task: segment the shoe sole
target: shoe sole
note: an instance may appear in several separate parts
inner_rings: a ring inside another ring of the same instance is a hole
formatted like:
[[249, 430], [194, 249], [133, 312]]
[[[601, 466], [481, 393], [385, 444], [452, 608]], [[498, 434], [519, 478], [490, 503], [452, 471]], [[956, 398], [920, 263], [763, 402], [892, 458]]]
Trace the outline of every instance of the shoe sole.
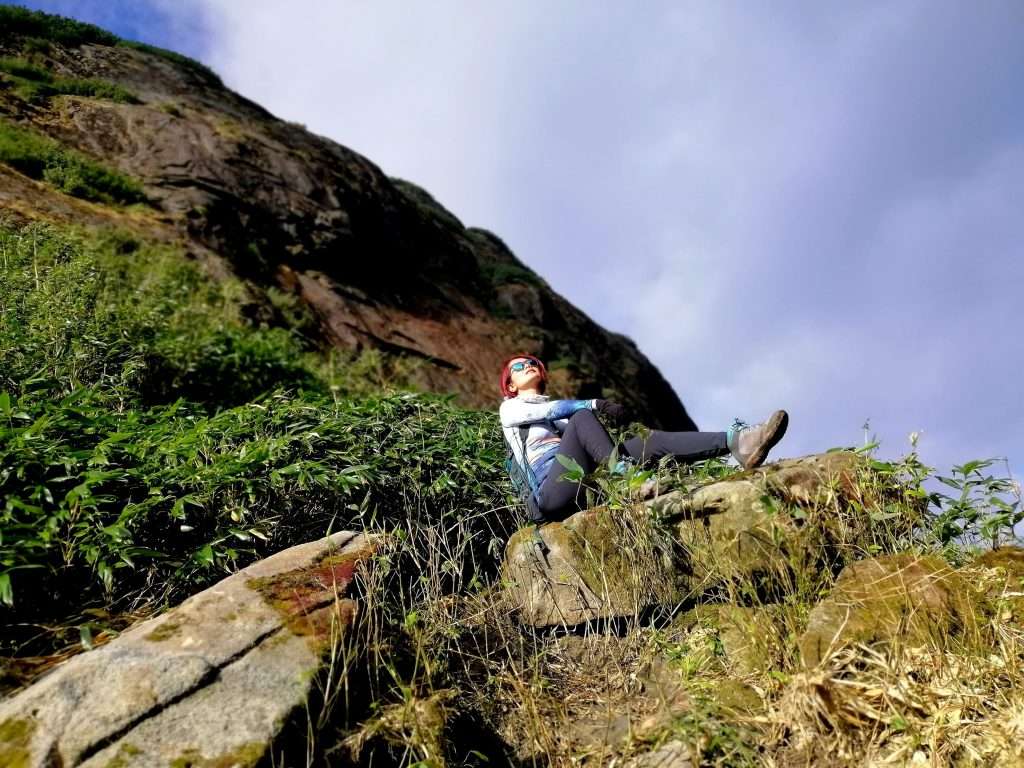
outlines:
[[772, 414], [768, 421], [769, 432], [768, 436], [757, 451], [752, 454], [750, 460], [744, 469], [753, 469], [762, 465], [769, 452], [783, 437], [788, 427], [788, 413], [782, 409]]

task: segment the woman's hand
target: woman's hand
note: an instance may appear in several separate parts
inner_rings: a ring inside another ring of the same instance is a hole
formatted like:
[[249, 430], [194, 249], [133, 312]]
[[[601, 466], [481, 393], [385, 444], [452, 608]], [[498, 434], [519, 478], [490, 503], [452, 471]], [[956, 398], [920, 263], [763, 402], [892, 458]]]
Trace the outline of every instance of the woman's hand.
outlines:
[[626, 407], [612, 401], [598, 398], [595, 402], [595, 410], [601, 415], [605, 417], [614, 423], [619, 425], [629, 423], [631, 414]]

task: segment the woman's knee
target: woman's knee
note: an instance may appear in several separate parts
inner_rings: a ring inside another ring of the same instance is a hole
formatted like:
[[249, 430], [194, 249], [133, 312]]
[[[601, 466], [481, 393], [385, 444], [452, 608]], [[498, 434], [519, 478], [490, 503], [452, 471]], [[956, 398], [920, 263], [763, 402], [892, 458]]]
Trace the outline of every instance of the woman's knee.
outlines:
[[587, 408], [577, 411], [569, 417], [569, 424], [579, 424], [581, 423], [596, 424], [600, 423], [593, 411]]

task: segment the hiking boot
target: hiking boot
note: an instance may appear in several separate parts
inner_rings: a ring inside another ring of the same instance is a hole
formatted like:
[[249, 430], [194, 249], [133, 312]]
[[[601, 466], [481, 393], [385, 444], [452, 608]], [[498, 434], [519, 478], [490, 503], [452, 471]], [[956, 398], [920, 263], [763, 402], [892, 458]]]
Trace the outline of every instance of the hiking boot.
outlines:
[[788, 425], [788, 413], [783, 410], [776, 410], [765, 422], [751, 426], [737, 420], [727, 434], [727, 444], [732, 454], [744, 469], [754, 469], [762, 464], [771, 448], [779, 442], [785, 433]]

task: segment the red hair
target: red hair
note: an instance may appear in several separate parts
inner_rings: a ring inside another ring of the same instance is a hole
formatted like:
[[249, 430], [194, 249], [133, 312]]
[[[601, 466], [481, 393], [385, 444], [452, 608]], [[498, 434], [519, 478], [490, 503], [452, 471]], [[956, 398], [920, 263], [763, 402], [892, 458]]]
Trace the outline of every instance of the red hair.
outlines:
[[537, 357], [529, 354], [517, 354], [508, 358], [503, 362], [500, 380], [500, 388], [503, 398], [511, 398], [516, 396], [516, 392], [511, 391], [511, 375], [510, 364], [515, 360], [524, 358], [536, 361], [542, 382], [541, 391], [543, 392], [546, 388], [547, 378], [548, 374], [544, 365]]

